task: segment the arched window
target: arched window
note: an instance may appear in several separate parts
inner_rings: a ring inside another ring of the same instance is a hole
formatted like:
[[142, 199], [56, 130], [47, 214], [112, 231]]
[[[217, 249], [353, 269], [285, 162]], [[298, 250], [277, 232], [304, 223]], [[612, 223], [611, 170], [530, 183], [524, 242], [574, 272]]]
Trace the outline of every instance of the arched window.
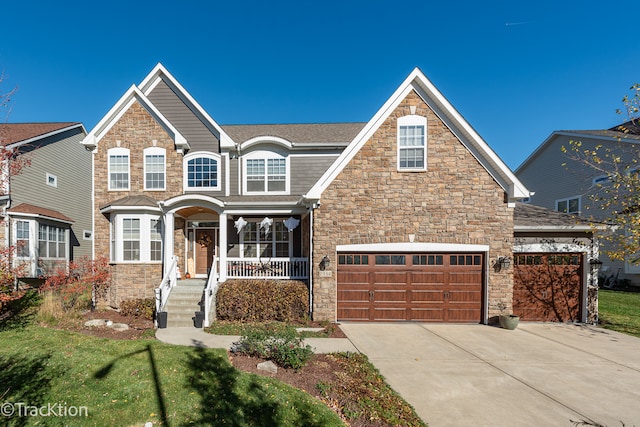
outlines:
[[184, 175], [185, 189], [216, 190], [220, 190], [220, 181], [219, 177], [220, 171], [220, 157], [212, 153], [189, 153], [184, 160]]

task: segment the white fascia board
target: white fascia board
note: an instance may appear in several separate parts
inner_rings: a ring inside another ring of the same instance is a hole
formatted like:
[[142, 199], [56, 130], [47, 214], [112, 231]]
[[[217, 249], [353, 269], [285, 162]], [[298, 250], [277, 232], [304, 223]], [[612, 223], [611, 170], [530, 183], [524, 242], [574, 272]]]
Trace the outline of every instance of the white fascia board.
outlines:
[[200, 105], [190, 94], [160, 62], [154, 68], [139, 85], [144, 94], [148, 96], [155, 87], [162, 79], [163, 77], [167, 79], [168, 83], [175, 88], [178, 96], [182, 97], [185, 102], [201, 116], [204, 121], [208, 122], [212, 129], [219, 133], [220, 137], [220, 143], [222, 148], [231, 148], [235, 146], [235, 142], [231, 138], [222, 128]]
[[[415, 68], [411, 73], [354, 139], [342, 154], [310, 190], [304, 197], [308, 200], [319, 200], [322, 193], [353, 158], [366, 142], [412, 90], [416, 91], [430, 107], [445, 123], [461, 141], [465, 140], [457, 130], [459, 129], [473, 146], [475, 150], [467, 145], [471, 152], [509, 195], [510, 199], [515, 200], [531, 196], [529, 192], [506, 165], [455, 109], [419, 69]], [[495, 176], [491, 170], [496, 170], [499, 176]], [[444, 114], [438, 114], [440, 110]]]
[[87, 133], [82, 123], [78, 123], [73, 125], [69, 126], [41, 135], [37, 136], [21, 141], [16, 142], [8, 145], [4, 148], [9, 149], [13, 149], [30, 143], [36, 141], [44, 139], [67, 131], [76, 128], [80, 127], [86, 136]]
[[542, 232], [548, 231], [549, 232], [560, 232], [583, 231], [591, 231], [594, 229], [587, 225], [568, 225], [566, 226], [514, 226], [514, 231], [517, 232], [531, 231]]
[[443, 253], [450, 252], [489, 252], [489, 245], [457, 244], [435, 243], [406, 242], [404, 243], [385, 243], [363, 244], [336, 245], [336, 252], [406, 252], [410, 253], [415, 252], [435, 253], [439, 252]]
[[8, 216], [15, 218], [29, 218], [42, 219], [54, 222], [62, 223], [72, 225], [75, 221], [69, 221], [40, 214], [29, 213], [13, 212], [7, 212]]
[[210, 207], [214, 205], [222, 209], [225, 205], [224, 202], [214, 197], [201, 194], [195, 194], [187, 193], [171, 198], [159, 203], [163, 208], [163, 210], [173, 210], [173, 211], [187, 207], [195, 206], [206, 207]]
[[514, 254], [525, 253], [555, 253], [553, 252], [562, 253], [590, 253], [590, 245], [585, 245], [561, 242], [562, 243], [514, 243], [513, 250]]
[[185, 137], [174, 127], [139, 89], [133, 84], [127, 91], [86, 137], [82, 142], [86, 147], [95, 148], [99, 142], [127, 111], [133, 105], [136, 100], [173, 136], [175, 144], [180, 150], [188, 149], [189, 145]]
[[275, 216], [288, 215], [301, 215], [306, 213], [306, 209], [298, 207], [284, 208], [284, 207], [279, 209], [275, 207], [271, 208], [265, 208], [263, 204], [262, 206], [256, 206], [254, 210], [250, 207], [244, 208], [243, 209], [239, 208], [225, 209], [225, 213], [229, 215], [238, 216], [264, 216], [271, 215]]
[[246, 141], [239, 144], [239, 149], [242, 151], [248, 149], [253, 146], [256, 146], [262, 144], [272, 144], [284, 147], [285, 148], [290, 151], [294, 148], [294, 143], [280, 137], [270, 136], [259, 136], [250, 139]]

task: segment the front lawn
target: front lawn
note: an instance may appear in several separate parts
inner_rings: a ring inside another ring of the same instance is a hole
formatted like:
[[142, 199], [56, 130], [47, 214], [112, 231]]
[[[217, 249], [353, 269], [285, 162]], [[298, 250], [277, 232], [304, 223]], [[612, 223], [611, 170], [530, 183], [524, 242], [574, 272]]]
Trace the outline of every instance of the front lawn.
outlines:
[[600, 325], [605, 328], [613, 330], [638, 337], [640, 337], [640, 293], [626, 292], [599, 289], [599, 313]]
[[[343, 425], [338, 416], [318, 400], [279, 381], [239, 371], [232, 367], [224, 350], [216, 350], [166, 345], [155, 340], [141, 340], [123, 341], [95, 338], [76, 333], [23, 324], [18, 326], [0, 329], [0, 401], [4, 425], [52, 425], [141, 426], [150, 420], [155, 425], [195, 425], [264, 426], [292, 425], [333, 426]], [[12, 410], [15, 416], [7, 417]]]

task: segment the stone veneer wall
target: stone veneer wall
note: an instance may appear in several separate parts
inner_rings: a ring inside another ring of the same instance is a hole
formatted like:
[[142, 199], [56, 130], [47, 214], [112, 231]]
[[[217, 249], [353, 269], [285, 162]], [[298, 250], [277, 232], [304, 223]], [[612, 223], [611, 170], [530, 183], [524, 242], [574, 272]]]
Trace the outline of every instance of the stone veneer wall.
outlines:
[[[94, 234], [95, 254], [109, 256], [110, 250], [110, 219], [100, 212], [100, 208], [111, 202], [128, 196], [145, 195], [157, 200], [163, 200], [183, 193], [182, 155], [176, 152], [174, 141], [171, 137], [139, 103], [135, 102], [119, 120], [99, 142], [94, 157], [95, 226]], [[151, 264], [137, 263], [111, 264], [112, 276], [112, 285], [108, 295], [109, 305], [117, 308], [121, 301], [133, 298], [145, 298], [154, 296], [153, 289], [159, 285], [162, 275], [162, 265], [158, 263]], [[166, 191], [144, 191], [144, 166], [143, 149], [154, 146], [154, 140], [157, 147], [166, 148]], [[108, 191], [108, 163], [107, 150], [118, 146], [130, 149], [130, 191]], [[175, 230], [176, 240], [176, 255], [182, 256], [184, 252], [184, 244], [177, 237], [184, 234], [182, 230]], [[185, 226], [176, 218], [175, 224], [176, 228]], [[174, 168], [170, 165], [180, 165]]]
[[[336, 245], [408, 242], [408, 234], [415, 234], [415, 242], [421, 242], [489, 245], [489, 265], [493, 264], [498, 256], [512, 256], [513, 210], [506, 205], [504, 191], [463, 145], [415, 92], [411, 92], [373, 135], [322, 195], [320, 208], [314, 211], [313, 259], [320, 260], [325, 255], [333, 256], [329, 269], [332, 277], [320, 277], [317, 263], [313, 264], [314, 320], [336, 320], [337, 304], [336, 265]], [[427, 172], [397, 172], [397, 118], [411, 114], [409, 106], [417, 106], [416, 115], [427, 116]], [[488, 270], [488, 312], [490, 318], [498, 315], [503, 307], [507, 311], [511, 311], [513, 294], [513, 267], [497, 273], [491, 266]]]

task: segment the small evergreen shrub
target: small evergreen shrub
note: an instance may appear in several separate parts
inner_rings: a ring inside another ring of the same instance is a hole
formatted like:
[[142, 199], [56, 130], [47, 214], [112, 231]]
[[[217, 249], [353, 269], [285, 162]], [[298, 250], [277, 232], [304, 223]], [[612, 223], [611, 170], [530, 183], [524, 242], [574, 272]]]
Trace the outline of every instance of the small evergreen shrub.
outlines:
[[139, 299], [122, 301], [120, 304], [120, 313], [125, 316], [130, 316], [141, 317], [148, 320], [154, 320], [155, 304], [155, 300], [152, 298], [147, 298], [145, 299]]
[[243, 335], [240, 341], [235, 344], [232, 350], [237, 353], [258, 357], [271, 360], [279, 366], [286, 368], [300, 369], [306, 364], [313, 354], [312, 348], [308, 345], [304, 345], [303, 339], [297, 332], [294, 326], [290, 326], [285, 329], [279, 328], [276, 331], [267, 325], [261, 328], [257, 327]]
[[309, 295], [307, 285], [301, 281], [285, 280], [237, 279], [239, 280], [230, 280], [222, 284], [216, 293], [216, 319], [223, 320], [261, 322], [269, 321], [292, 322], [300, 322], [307, 319], [309, 311]]

